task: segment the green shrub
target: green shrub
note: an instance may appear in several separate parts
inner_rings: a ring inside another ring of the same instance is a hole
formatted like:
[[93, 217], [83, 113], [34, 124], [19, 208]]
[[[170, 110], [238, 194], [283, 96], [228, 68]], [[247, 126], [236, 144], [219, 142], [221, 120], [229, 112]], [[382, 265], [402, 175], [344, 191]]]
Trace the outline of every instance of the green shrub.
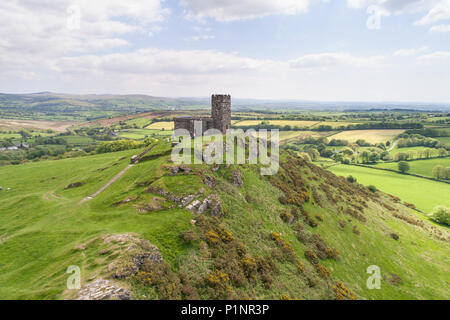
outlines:
[[450, 208], [442, 206], [438, 206], [434, 208], [431, 214], [429, 214], [429, 217], [433, 220], [438, 223], [443, 224], [450, 226]]
[[410, 170], [410, 166], [408, 162], [402, 161], [398, 163], [398, 170], [403, 173], [404, 173]]
[[96, 149], [97, 153], [105, 153], [121, 151], [125, 150], [141, 148], [144, 145], [140, 142], [138, 142], [131, 140], [118, 140], [116, 141], [106, 142], [102, 142]]
[[183, 242], [188, 243], [194, 242], [199, 240], [199, 238], [197, 234], [192, 230], [186, 230], [181, 233], [180, 236]]
[[372, 192], [374, 193], [378, 191], [377, 190], [376, 186], [372, 185], [371, 185], [367, 187], [369, 188], [368, 189]]
[[289, 213], [284, 211], [280, 215], [281, 220], [286, 223], [290, 223], [292, 218], [294, 217]]

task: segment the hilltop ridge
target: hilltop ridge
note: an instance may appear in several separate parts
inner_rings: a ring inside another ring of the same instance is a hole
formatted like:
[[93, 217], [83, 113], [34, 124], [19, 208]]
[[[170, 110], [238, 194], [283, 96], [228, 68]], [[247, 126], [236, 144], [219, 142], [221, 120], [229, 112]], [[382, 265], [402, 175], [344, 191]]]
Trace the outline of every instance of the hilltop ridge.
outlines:
[[[163, 299], [435, 299], [448, 297], [448, 289], [441, 283], [448, 281], [450, 251], [448, 229], [434, 225], [407, 207], [397, 198], [338, 177], [288, 152], [281, 152], [279, 174], [266, 177], [260, 175], [258, 165], [175, 165], [170, 162], [170, 143], [160, 140], [143, 161], [131, 168], [105, 191], [90, 201], [80, 204], [80, 200], [97, 190], [129, 164], [129, 158], [139, 151], [133, 150], [71, 159], [25, 164], [19, 167], [4, 167], [0, 172], [1, 182], [12, 190], [0, 194], [1, 226], [0, 281], [5, 284], [0, 290], [0, 298], [80, 298], [78, 291], [65, 289], [68, 266], [80, 266], [84, 293], [91, 285], [100, 290], [106, 284], [115, 287], [112, 298]], [[381, 269], [381, 290], [367, 288], [367, 268], [374, 265]]]

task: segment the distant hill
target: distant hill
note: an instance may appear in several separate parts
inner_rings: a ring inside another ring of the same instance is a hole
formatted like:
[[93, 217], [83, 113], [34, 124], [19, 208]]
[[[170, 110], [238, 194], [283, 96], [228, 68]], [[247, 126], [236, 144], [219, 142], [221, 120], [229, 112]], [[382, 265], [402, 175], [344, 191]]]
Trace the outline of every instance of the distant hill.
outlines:
[[[205, 109], [210, 107], [210, 97], [198, 98], [176, 98], [158, 97], [138, 94], [130, 95], [94, 94], [82, 95], [45, 92], [26, 94], [8, 94], [0, 93], [0, 118], [17, 118], [33, 120], [93, 120], [102, 118], [155, 110], [182, 110]], [[322, 111], [326, 110], [337, 111], [350, 110], [354, 111], [389, 110], [398, 111], [402, 110], [413, 111], [450, 110], [450, 104], [427, 103], [405, 103], [387, 102], [383, 103], [377, 102], [325, 102], [286, 100], [262, 100], [233, 98], [233, 109], [241, 111], [264, 110], [280, 111], [309, 110]]]
[[209, 103], [207, 99], [202, 100], [178, 98], [178, 99], [154, 97], [143, 95], [75, 95], [40, 92], [42, 93], [24, 94], [0, 94], [0, 117], [9, 118], [34, 119], [48, 120], [52, 119], [57, 120], [92, 120], [114, 116], [118, 116], [135, 113], [156, 110], [160, 110], [199, 109], [208, 107]]

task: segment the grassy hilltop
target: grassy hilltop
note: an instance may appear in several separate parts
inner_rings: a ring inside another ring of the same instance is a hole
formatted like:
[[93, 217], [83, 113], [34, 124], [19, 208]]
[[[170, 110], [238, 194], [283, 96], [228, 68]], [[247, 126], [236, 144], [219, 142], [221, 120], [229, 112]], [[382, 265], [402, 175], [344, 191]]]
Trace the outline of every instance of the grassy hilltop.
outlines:
[[[218, 166], [198, 165], [179, 167], [170, 162], [170, 144], [161, 140], [143, 161], [132, 167], [106, 190], [91, 200], [83, 201], [129, 165], [131, 156], [141, 151], [134, 150], [68, 159], [38, 162], [0, 168], [0, 181], [3, 189], [0, 193], [0, 299], [69, 299], [78, 297], [76, 291], [66, 289], [67, 269], [71, 264], [81, 267], [82, 285], [86, 286], [95, 279], [107, 279], [131, 292], [134, 299], [218, 299], [233, 298], [278, 299], [445, 299], [449, 297], [450, 251], [448, 228], [431, 224], [427, 219], [403, 205], [399, 199], [379, 191], [373, 193], [363, 186], [338, 177], [288, 152], [281, 152], [280, 173], [270, 177], [260, 176], [259, 166]], [[366, 288], [367, 269], [371, 265], [379, 265], [382, 278], [380, 291]], [[147, 260], [149, 247], [142, 239], [148, 240], [161, 254], [163, 261], [158, 263]], [[120, 234], [138, 240], [138, 245], [109, 239]], [[189, 211], [186, 207], [196, 201], [207, 205], [203, 213], [197, 213], [198, 206]], [[135, 250], [145, 262], [137, 264]]]

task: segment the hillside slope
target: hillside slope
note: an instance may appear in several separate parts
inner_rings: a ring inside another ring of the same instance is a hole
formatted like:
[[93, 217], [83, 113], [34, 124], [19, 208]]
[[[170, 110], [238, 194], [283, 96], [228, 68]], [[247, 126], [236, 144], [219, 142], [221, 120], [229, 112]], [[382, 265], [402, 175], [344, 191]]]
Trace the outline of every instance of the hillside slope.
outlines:
[[[91, 285], [106, 281], [128, 292], [134, 299], [221, 299], [230, 298], [281, 299], [448, 299], [450, 245], [448, 229], [434, 226], [404, 206], [396, 198], [380, 192], [374, 194], [361, 185], [353, 184], [288, 153], [282, 153], [280, 173], [271, 177], [260, 176], [258, 166], [175, 166], [170, 161], [170, 144], [161, 141], [144, 161], [131, 168], [109, 188], [90, 201], [80, 202], [83, 198], [95, 192], [129, 164], [129, 158], [139, 150], [62, 160], [41, 162], [0, 168], [0, 179], [3, 189], [0, 193], [0, 298], [67, 299], [80, 298], [80, 291], [66, 289], [67, 268], [72, 265], [81, 267], [82, 293]], [[380, 290], [366, 288], [367, 266], [379, 266], [382, 278]]]

